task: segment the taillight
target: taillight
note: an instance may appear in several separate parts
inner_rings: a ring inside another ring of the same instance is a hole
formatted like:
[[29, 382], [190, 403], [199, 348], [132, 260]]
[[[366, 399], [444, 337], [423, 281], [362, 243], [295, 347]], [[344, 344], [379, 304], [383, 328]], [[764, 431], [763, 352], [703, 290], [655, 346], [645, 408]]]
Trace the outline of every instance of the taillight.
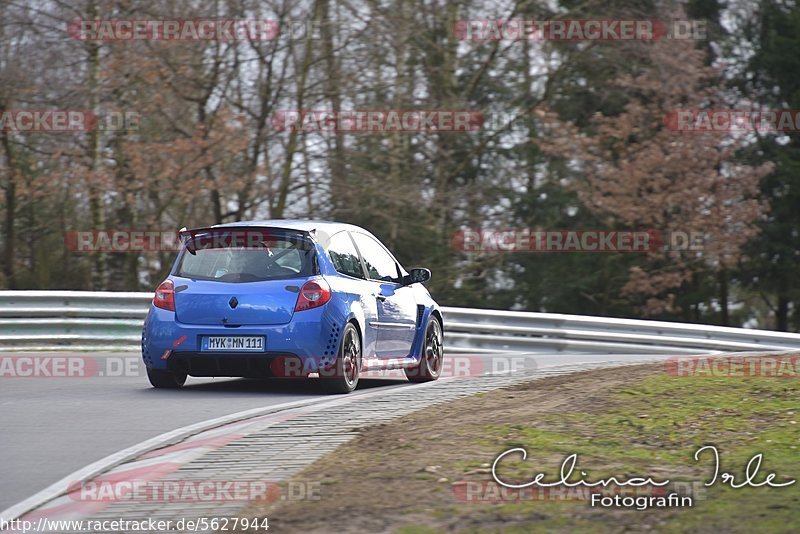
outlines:
[[329, 301], [331, 297], [331, 292], [327, 282], [321, 279], [307, 281], [301, 288], [295, 308], [295, 311], [302, 311], [318, 307], [323, 305]]
[[170, 280], [165, 280], [156, 290], [153, 301], [153, 305], [159, 308], [170, 311], [175, 311], [174, 288], [174, 283]]

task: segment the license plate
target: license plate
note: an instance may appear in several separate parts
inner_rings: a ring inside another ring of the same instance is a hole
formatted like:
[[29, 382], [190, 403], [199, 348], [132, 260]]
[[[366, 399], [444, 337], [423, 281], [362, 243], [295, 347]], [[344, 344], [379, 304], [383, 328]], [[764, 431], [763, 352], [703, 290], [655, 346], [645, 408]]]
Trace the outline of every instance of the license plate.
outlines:
[[212, 351], [263, 352], [265, 349], [265, 341], [263, 336], [207, 336], [202, 339], [201, 349], [204, 351]]

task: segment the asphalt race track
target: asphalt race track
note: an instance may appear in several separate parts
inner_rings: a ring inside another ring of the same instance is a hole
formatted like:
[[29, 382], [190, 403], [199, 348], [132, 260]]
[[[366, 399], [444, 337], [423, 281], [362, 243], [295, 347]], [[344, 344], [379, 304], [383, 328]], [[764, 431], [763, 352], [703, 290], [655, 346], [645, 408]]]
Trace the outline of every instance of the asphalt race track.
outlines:
[[[168, 431], [192, 424], [249, 409], [308, 399], [330, 397], [320, 392], [315, 380], [256, 380], [223, 378], [211, 379], [190, 378], [182, 391], [156, 390], [150, 387], [136, 353], [80, 353], [18, 354], [0, 353], [0, 364], [5, 360], [6, 368], [0, 367], [0, 448], [3, 452], [0, 466], [3, 482], [0, 492], [0, 510], [5, 509], [75, 471], [106, 456]], [[93, 371], [75, 376], [53, 376], [20, 377], [8, 368], [7, 362], [15, 358], [32, 356], [77, 359]], [[632, 356], [558, 354], [550, 355], [517, 353], [513, 357], [523, 359], [525, 366], [547, 367], [572, 363], [595, 362], [626, 359]], [[354, 396], [374, 388], [403, 388], [408, 384], [405, 379], [372, 378], [361, 380]], [[662, 360], [667, 356], [637, 355], [636, 359]], [[487, 370], [491, 368], [491, 357], [481, 356]]]

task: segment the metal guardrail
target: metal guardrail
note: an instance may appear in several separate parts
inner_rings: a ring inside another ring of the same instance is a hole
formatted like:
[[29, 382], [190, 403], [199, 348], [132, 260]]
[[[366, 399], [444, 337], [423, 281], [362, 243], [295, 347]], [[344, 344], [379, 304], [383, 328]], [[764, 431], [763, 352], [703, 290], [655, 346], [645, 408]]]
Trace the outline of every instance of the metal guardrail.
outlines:
[[507, 351], [636, 354], [687, 354], [741, 351], [793, 350], [800, 349], [800, 334], [696, 324], [558, 314], [455, 308], [444, 308], [446, 337], [447, 345], [463, 352], [473, 351], [488, 352]]
[[[443, 308], [447, 345], [449, 351], [480, 353], [513, 351], [542, 352], [641, 354], [677, 354], [800, 349], [800, 334], [680, 323], [556, 314], [457, 308]], [[45, 350], [110, 350], [139, 351], [142, 324], [153, 293], [137, 292], [22, 291], [0, 291], [0, 351]]]
[[33, 350], [37, 351], [58, 350], [120, 350], [125, 351], [140, 350], [142, 324], [152, 298], [152, 293], [126, 292], [41, 291], [0, 291], [0, 351]]

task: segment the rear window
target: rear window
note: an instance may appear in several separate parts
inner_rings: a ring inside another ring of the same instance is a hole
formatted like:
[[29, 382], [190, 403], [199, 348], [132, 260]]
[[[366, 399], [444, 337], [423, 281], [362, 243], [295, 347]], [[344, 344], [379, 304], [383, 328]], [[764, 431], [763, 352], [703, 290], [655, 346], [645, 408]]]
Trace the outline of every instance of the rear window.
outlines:
[[188, 241], [182, 253], [175, 275], [188, 278], [226, 282], [250, 282], [274, 280], [312, 276], [316, 271], [313, 245], [305, 236], [292, 234], [259, 233], [254, 240], [253, 231], [244, 236], [233, 233], [207, 234], [196, 237]]

